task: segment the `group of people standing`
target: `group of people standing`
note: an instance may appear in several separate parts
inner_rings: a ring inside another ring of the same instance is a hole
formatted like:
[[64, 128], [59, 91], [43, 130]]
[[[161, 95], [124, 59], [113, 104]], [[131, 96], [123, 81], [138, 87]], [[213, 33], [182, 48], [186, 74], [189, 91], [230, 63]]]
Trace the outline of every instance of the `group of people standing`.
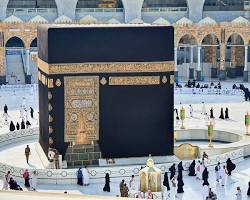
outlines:
[[173, 190], [175, 191], [175, 197], [177, 197], [177, 193], [184, 193], [184, 188], [183, 190], [184, 185], [183, 176], [183, 171], [184, 169], [181, 161], [177, 166], [177, 169], [178, 173], [176, 176], [176, 166], [174, 163], [169, 169], [170, 173], [170, 177], [168, 179], [168, 172], [165, 172], [164, 177], [163, 183], [164, 189], [164, 195], [162, 195], [166, 198], [170, 198], [170, 182], [171, 182]]
[[[29, 191], [30, 189], [30, 188], [34, 191], [36, 191], [37, 187], [38, 172], [36, 170], [32, 172], [32, 173], [31, 177], [30, 174], [28, 170], [26, 169], [22, 175], [24, 180], [24, 185]], [[17, 183], [11, 175], [10, 171], [9, 171], [4, 175], [3, 180], [3, 190], [9, 190], [7, 189], [14, 190], [18, 190], [22, 191], [23, 190], [21, 186]], [[30, 178], [32, 182], [30, 183]]]
[[134, 190], [135, 192], [136, 188], [135, 179], [134, 175], [132, 175], [130, 181], [129, 180], [129, 185], [125, 183], [125, 181], [123, 178], [119, 185], [120, 191], [120, 196], [123, 197], [129, 197], [129, 193], [130, 189], [132, 191]]
[[77, 174], [77, 184], [81, 186], [88, 186], [89, 184], [89, 172], [86, 166], [82, 169], [83, 168], [80, 168], [78, 169]]
[[8, 119], [10, 118], [10, 117], [8, 113], [8, 107], [5, 103], [4, 108], [4, 114], [3, 112], [4, 123], [5, 125], [9, 125], [9, 130], [12, 131], [23, 129], [31, 127], [31, 124], [29, 120], [29, 117], [31, 117], [31, 119], [34, 119], [34, 110], [31, 106], [30, 108], [30, 112], [29, 114], [28, 110], [25, 105], [22, 104], [20, 107], [20, 116], [21, 122], [19, 123], [18, 121], [15, 125], [11, 119], [10, 124]]

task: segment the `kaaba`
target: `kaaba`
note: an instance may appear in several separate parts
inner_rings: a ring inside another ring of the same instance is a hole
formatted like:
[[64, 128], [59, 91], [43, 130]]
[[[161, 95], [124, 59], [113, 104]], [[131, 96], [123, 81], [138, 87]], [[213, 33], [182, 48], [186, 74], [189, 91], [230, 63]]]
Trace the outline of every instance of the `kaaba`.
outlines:
[[144, 157], [149, 155], [156, 156], [162, 156], [173, 155], [174, 136], [173, 132], [173, 112], [174, 56], [174, 27], [166, 26], [136, 25], [84, 25], [39, 25], [38, 30], [38, 61], [40, 136], [39, 141], [44, 151], [48, 155], [49, 149], [57, 149], [70, 167], [84, 165], [97, 165], [99, 159]]

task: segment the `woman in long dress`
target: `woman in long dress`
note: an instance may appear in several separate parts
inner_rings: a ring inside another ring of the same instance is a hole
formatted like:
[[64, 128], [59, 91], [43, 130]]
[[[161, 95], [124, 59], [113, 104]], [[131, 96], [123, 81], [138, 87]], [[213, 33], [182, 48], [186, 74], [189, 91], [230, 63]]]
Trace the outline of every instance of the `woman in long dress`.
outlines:
[[206, 167], [205, 168], [202, 174], [203, 186], [207, 185], [208, 186], [209, 186], [208, 177], [209, 177], [209, 173]]
[[104, 192], [110, 192], [110, 180], [109, 173], [106, 173], [105, 178], [105, 185], [103, 189]]
[[77, 172], [77, 184], [82, 186], [83, 184], [83, 174], [81, 168], [79, 168]]
[[83, 184], [84, 186], [88, 186], [89, 184], [89, 172], [86, 166], [82, 169], [83, 177]]
[[28, 171], [27, 168], [23, 174], [23, 177], [25, 181], [25, 187], [29, 188], [30, 187], [29, 178], [30, 180], [29, 176], [30, 176]]
[[37, 187], [38, 171], [37, 173], [37, 171], [33, 171], [32, 178], [32, 188], [35, 192]]

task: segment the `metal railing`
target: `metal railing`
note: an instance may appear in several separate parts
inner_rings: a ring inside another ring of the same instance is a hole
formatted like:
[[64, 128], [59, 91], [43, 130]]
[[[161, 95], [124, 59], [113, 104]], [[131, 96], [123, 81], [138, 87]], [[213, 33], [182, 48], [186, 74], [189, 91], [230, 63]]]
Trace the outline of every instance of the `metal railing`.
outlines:
[[9, 15], [20, 14], [25, 14], [40, 13], [51, 13], [55, 14], [57, 13], [57, 9], [55, 8], [9, 8], [8, 7], [7, 12], [8, 17]]
[[76, 12], [78, 13], [91, 12], [123, 12], [124, 9], [122, 8], [76, 8]]
[[142, 12], [186, 12], [188, 11], [188, 7], [152, 7], [148, 8], [142, 8]]

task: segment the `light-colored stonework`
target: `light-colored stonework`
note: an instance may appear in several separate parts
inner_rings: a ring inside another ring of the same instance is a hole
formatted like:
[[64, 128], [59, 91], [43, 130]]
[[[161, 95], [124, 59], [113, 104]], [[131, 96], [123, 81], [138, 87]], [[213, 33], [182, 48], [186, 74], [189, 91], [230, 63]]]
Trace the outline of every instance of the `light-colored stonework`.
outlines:
[[[244, 65], [244, 57], [245, 51], [243, 47], [249, 45], [250, 35], [250, 25], [246, 24], [240, 24], [228, 23], [222, 22], [224, 23], [218, 23], [214, 25], [210, 24], [204, 25], [199, 24], [185, 25], [174, 24], [175, 31], [175, 35], [174, 44], [176, 48], [181, 46], [180, 42], [186, 45], [197, 46], [204, 46], [208, 56], [207, 56], [206, 60], [212, 63], [216, 63], [215, 56], [215, 47], [209, 46], [210, 45], [220, 45], [220, 68], [221, 70], [225, 69], [225, 56], [226, 46], [229, 39], [232, 35], [236, 35], [236, 38], [242, 38], [243, 42], [242, 46], [232, 47], [232, 53], [236, 55], [231, 57], [232, 66], [235, 66], [235, 62], [241, 65]], [[28, 49], [31, 43], [37, 36], [37, 23], [10, 23], [0, 22], [0, 31], [2, 36], [0, 40], [3, 47], [0, 47], [0, 75], [5, 75], [4, 51], [4, 47], [9, 39], [13, 37], [18, 37], [22, 40], [24, 44], [24, 48]], [[203, 43], [204, 38], [207, 38], [205, 44]], [[208, 35], [213, 36], [208, 39]], [[240, 45], [239, 44], [236, 40], [236, 45]], [[76, 20], [75, 24], [79, 23]]]

